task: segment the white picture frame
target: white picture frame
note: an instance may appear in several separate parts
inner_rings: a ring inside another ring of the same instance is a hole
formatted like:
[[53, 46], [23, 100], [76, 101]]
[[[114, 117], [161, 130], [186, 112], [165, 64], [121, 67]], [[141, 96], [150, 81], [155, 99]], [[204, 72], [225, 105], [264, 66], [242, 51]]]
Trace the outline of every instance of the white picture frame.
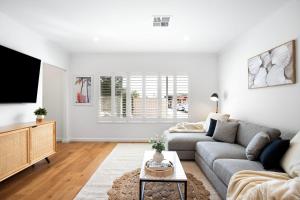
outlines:
[[94, 87], [93, 76], [89, 75], [74, 75], [73, 79], [72, 80], [72, 88], [73, 86], [72, 98], [73, 104], [77, 106], [89, 106], [93, 105], [94, 89]]

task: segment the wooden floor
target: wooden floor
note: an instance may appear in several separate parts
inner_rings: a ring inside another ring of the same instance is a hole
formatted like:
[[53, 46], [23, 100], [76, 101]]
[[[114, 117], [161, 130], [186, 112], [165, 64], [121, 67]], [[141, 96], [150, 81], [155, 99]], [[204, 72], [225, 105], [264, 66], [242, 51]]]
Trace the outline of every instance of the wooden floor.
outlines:
[[33, 200], [52, 199], [59, 200], [57, 199], [70, 200], [74, 198], [100, 164], [112, 150], [116, 145], [116, 143], [95, 143], [97, 142], [81, 143], [69, 143], [65, 144], [59, 143], [57, 148], [58, 152], [49, 158], [51, 162], [49, 165], [45, 160], [38, 163], [33, 167], [30, 167], [15, 175], [1, 182], [0, 183], [0, 199]]

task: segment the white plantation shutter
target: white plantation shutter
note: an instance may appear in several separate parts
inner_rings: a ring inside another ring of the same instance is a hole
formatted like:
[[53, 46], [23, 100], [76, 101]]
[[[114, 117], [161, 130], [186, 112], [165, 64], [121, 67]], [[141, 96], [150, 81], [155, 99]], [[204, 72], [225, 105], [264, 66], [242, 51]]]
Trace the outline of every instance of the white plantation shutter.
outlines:
[[134, 118], [143, 118], [144, 116], [144, 83], [143, 76], [139, 75], [137, 76], [130, 76], [130, 91], [131, 113], [131, 117]]
[[188, 106], [189, 84], [188, 76], [182, 75], [165, 75], [161, 76], [157, 75], [133, 75], [121, 76], [115, 75], [117, 76], [100, 76], [100, 83], [99, 114], [99, 121], [107, 119], [113, 121], [125, 120], [132, 121], [143, 121], [152, 120], [173, 121], [179, 119], [184, 119], [188, 118]]
[[170, 119], [174, 118], [174, 96], [174, 76], [162, 76], [161, 79], [161, 117], [165, 119]]
[[[189, 91], [188, 84], [188, 76], [176, 76], [176, 85], [177, 105], [181, 105], [186, 108], [188, 108], [188, 95]], [[177, 112], [177, 118], [188, 118], [187, 114], [184, 110], [184, 112]]]
[[158, 76], [145, 76], [145, 110], [144, 114], [146, 118], [158, 118], [159, 116], [159, 110], [158, 85]]
[[122, 76], [115, 76], [115, 96], [114, 100], [115, 104], [115, 107], [114, 112], [115, 110], [114, 116], [121, 118], [127, 117], [126, 116], [126, 106], [127, 98], [127, 78]]
[[112, 89], [111, 91], [112, 83], [112, 77], [110, 76], [101, 76], [100, 79], [100, 87], [99, 112], [99, 116], [102, 117], [111, 117], [112, 115], [112, 94]]

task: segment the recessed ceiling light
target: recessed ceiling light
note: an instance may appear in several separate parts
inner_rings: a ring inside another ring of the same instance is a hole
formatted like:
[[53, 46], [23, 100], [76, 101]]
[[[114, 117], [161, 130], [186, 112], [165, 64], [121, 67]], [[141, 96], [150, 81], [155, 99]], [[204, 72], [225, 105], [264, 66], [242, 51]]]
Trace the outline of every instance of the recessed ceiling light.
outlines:
[[183, 41], [189, 41], [190, 39], [191, 38], [187, 35], [185, 35], [183, 39], [185, 40]]
[[99, 37], [95, 36], [93, 39], [94, 42], [98, 42], [99, 41]]

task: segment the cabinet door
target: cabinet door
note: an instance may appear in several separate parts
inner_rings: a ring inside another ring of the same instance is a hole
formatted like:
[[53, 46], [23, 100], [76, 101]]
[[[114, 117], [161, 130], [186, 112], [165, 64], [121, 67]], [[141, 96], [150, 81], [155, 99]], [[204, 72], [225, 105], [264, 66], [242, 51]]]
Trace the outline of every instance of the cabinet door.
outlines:
[[31, 157], [31, 162], [32, 164], [41, 160], [45, 158], [54, 153], [55, 153], [55, 146], [56, 142], [55, 133], [55, 123], [47, 123], [49, 124], [40, 125], [33, 127], [30, 128], [30, 133], [31, 153], [30, 151]]
[[0, 181], [4, 179], [29, 166], [30, 161], [29, 156], [29, 129], [27, 128], [0, 134]]

